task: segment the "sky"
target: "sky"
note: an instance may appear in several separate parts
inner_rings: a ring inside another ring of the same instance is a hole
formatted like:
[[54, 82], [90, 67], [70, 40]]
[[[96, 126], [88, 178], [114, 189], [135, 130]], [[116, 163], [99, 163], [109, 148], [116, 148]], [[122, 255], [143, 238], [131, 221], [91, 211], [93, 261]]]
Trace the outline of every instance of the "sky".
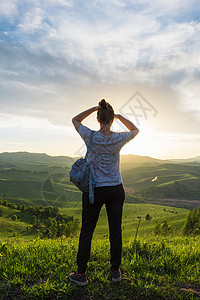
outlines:
[[[145, 155], [161, 159], [194, 157], [200, 155], [200, 3], [196, 0], [98, 0], [94, 1], [68, 0], [1, 0], [0, 7], [0, 152], [28, 151], [53, 155], [79, 156], [85, 154], [85, 145], [72, 125], [71, 119], [80, 112], [96, 105], [103, 98], [110, 102], [116, 113], [120, 113], [131, 120], [140, 130], [136, 138], [122, 148], [121, 154]], [[91, 129], [100, 130], [96, 118], [96, 112], [82, 122]], [[115, 121], [111, 130], [120, 131], [126, 130], [119, 121]]]

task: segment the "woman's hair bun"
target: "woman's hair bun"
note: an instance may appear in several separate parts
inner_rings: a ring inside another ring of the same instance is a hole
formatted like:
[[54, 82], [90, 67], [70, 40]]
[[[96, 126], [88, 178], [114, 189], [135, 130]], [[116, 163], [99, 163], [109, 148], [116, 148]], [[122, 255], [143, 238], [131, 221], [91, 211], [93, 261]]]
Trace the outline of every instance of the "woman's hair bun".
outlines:
[[108, 124], [108, 123], [113, 121], [114, 117], [114, 111], [111, 105], [107, 102], [105, 101], [107, 100], [103, 99], [99, 102], [99, 106], [100, 108], [98, 110], [97, 114], [98, 120], [100, 123], [101, 124]]
[[99, 106], [103, 108], [106, 108], [107, 106], [107, 101], [106, 103], [105, 99], [103, 99], [99, 102]]

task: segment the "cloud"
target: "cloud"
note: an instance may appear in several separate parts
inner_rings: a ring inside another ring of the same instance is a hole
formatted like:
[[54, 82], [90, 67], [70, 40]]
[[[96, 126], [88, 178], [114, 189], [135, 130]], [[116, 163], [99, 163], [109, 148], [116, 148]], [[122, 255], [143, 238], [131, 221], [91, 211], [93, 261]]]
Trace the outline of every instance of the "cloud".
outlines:
[[[44, 129], [51, 129], [55, 128], [49, 121], [44, 119], [42, 120], [38, 118], [34, 118], [29, 116], [14, 116], [11, 114], [4, 114], [0, 113], [0, 128], [14, 128], [18, 127], [19, 128], [33, 128], [38, 129], [42, 127]], [[59, 125], [59, 131], [62, 127], [60, 129]]]
[[[143, 78], [148, 82], [148, 77], [158, 83], [167, 83], [171, 84], [169, 77], [174, 73], [184, 72], [186, 68], [196, 68], [195, 61], [199, 44], [198, 38], [199, 32], [199, 24], [193, 22], [180, 24], [175, 21], [161, 29], [161, 24], [156, 18], [151, 15], [138, 14], [132, 15], [127, 13], [122, 16], [121, 14], [113, 19], [107, 20], [104, 13], [102, 22], [99, 18], [81, 18], [78, 12], [75, 16], [67, 11], [60, 14], [59, 19], [54, 15], [50, 15], [48, 21], [41, 21], [41, 15], [34, 18], [38, 21], [32, 22], [35, 31], [41, 22], [40, 31], [45, 28], [41, 39], [41, 31], [35, 40], [27, 40], [28, 50], [40, 54], [44, 52], [53, 57], [61, 57], [70, 63], [74, 67], [74, 74], [80, 73], [80, 67], [83, 71], [83, 77], [85, 77], [85, 67], [89, 66], [89, 78], [95, 76], [104, 81], [111, 80], [127, 81], [131, 77], [136, 77], [141, 74], [139, 79]], [[22, 24], [18, 25], [25, 30], [32, 30], [29, 25]], [[192, 65], [187, 61], [190, 54], [194, 57]], [[108, 73], [105, 78], [105, 71]], [[173, 75], [173, 81], [176, 79]]]
[[179, 104], [180, 109], [184, 111], [186, 111], [192, 113], [194, 117], [198, 120], [199, 120], [200, 116], [200, 77], [194, 74], [191, 76], [186, 78], [176, 86], [176, 88], [179, 92], [181, 96], [181, 101]]
[[[37, 141], [45, 149], [45, 142], [52, 149], [52, 142], [47, 142], [51, 135], [60, 144], [64, 133], [72, 139], [74, 143], [71, 148], [75, 154], [78, 137], [73, 139], [71, 131], [65, 130], [65, 126], [71, 126], [71, 117], [104, 96], [113, 99], [113, 104], [117, 109], [134, 93], [138, 90], [157, 108], [158, 114], [155, 119], [149, 119], [147, 123], [143, 124], [141, 129], [151, 131], [155, 128], [160, 135], [151, 137], [160, 145], [161, 141], [170, 143], [172, 150], [177, 140], [177, 154], [184, 145], [184, 141], [192, 142], [193, 150], [199, 139], [190, 135], [199, 132], [199, 123], [200, 109], [199, 105], [200, 31], [199, 17], [200, 13], [200, 8], [197, 0], [171, 0], [167, 1], [157, 0], [99, 0], [95, 1], [49, 0], [45, 1], [39, 0], [32, 1], [24, 0], [1, 0], [0, 5], [0, 23], [1, 27], [0, 38], [0, 101], [1, 105], [0, 128], [3, 133], [4, 139], [14, 146], [17, 138], [23, 147], [25, 138], [28, 142], [26, 149], [36, 150]], [[30, 132], [34, 137], [33, 141], [29, 138]], [[66, 150], [69, 145], [66, 138]], [[170, 137], [170, 132], [177, 134]], [[91, 125], [95, 121], [91, 117]], [[183, 133], [187, 135], [178, 135]]]
[[28, 33], [26, 32], [30, 33], [34, 32], [36, 30], [41, 30], [43, 26], [44, 14], [45, 16], [44, 11], [40, 8], [35, 8], [32, 10], [27, 12], [24, 17], [22, 21], [18, 26], [18, 27], [21, 32]]
[[[70, 2], [61, 1], [64, 6], [56, 5], [55, 1], [46, 2], [45, 6], [40, 1], [36, 1], [36, 5], [28, 6], [27, 11], [23, 12], [15, 32], [17, 39], [24, 48], [32, 54], [35, 53], [38, 57], [38, 67], [41, 65], [43, 57], [44, 61], [42, 67], [48, 69], [50, 65], [49, 60], [45, 61], [45, 57], [56, 58], [61, 58], [71, 64], [75, 76], [83, 71], [83, 77], [85, 77], [86, 66], [89, 67], [88, 76], [91, 78], [98, 77], [98, 79], [116, 81], [118, 76], [120, 82], [124, 77], [124, 81], [137, 76], [141, 73], [140, 79], [144, 77], [146, 81], [153, 76], [154, 81], [166, 81], [167, 74], [162, 78], [163, 68], [170, 77], [172, 72], [176, 72], [188, 67], [188, 55], [195, 57], [196, 53], [191, 53], [191, 42], [197, 50], [198, 44], [199, 27], [195, 22], [185, 23], [180, 23], [173, 19], [163, 27], [162, 20], [157, 18], [161, 14], [157, 11], [164, 10], [168, 7], [171, 10], [178, 10], [188, 6], [189, 1], [183, 1], [180, 6], [180, 1], [171, 2], [153, 1], [154, 2], [144, 1], [140, 5], [138, 1], [126, 1], [126, 6], [123, 1], [109, 2], [96, 1], [94, 5], [87, 1], [79, 7], [71, 5]], [[54, 71], [56, 75], [59, 68], [59, 64], [57, 60], [54, 65]], [[157, 77], [155, 69], [159, 70]], [[108, 75], [105, 77], [105, 70]]]
[[[127, 1], [118, 0], [100, 1], [43, 1], [8, 1], [1, 1], [0, 6], [4, 12], [4, 17], [13, 17], [12, 22], [8, 18], [2, 35], [0, 51], [1, 67], [0, 73], [2, 80], [0, 85], [2, 108], [6, 112], [13, 111], [13, 113], [28, 113], [42, 117], [48, 115], [52, 119], [56, 104], [58, 113], [62, 113], [63, 109], [75, 95], [81, 94], [81, 88], [89, 88], [93, 85], [99, 84], [103, 86], [107, 84], [121, 85], [125, 84], [142, 83], [156, 87], [168, 86], [181, 95], [183, 95], [181, 105], [193, 113], [184, 97], [188, 99], [188, 95], [193, 87], [192, 82], [195, 77], [195, 84], [198, 85], [198, 78], [194, 75], [199, 68], [200, 26], [194, 15], [194, 6], [198, 1], [163, 1], [159, 0]], [[190, 97], [190, 101], [195, 105], [198, 93]], [[80, 92], [74, 92], [78, 88]]]
[[49, 120], [35, 117], [25, 116], [20, 116], [9, 114], [4, 114], [0, 113], [0, 131], [1, 135], [0, 142], [0, 151], [6, 151], [10, 150], [15, 151], [23, 150], [31, 152], [47, 152], [53, 154], [66, 154], [66, 150], [69, 146], [69, 141], [73, 140], [74, 136], [74, 129], [70, 126], [60, 126], [52, 124]]
[[10, 21], [12, 19], [9, 17], [12, 17], [18, 13], [18, 8], [17, 10], [18, 2], [20, 1], [16, 0], [1, 0], [0, 3], [0, 16], [4, 16], [9, 18]]

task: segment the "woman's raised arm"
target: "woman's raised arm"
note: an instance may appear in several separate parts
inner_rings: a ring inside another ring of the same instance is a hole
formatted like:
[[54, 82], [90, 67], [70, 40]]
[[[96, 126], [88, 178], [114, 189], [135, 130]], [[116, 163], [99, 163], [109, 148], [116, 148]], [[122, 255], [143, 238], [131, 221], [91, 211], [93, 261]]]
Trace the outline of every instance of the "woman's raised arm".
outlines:
[[119, 114], [115, 114], [115, 118], [121, 121], [130, 131], [133, 137], [137, 135], [139, 131], [139, 130], [132, 122], [121, 115]]
[[72, 122], [76, 130], [78, 131], [79, 127], [83, 124], [81, 124], [82, 120], [83, 120], [87, 117], [92, 113], [98, 110], [99, 108], [99, 106], [95, 106], [95, 107], [90, 108], [80, 113], [74, 117], [73, 116]]

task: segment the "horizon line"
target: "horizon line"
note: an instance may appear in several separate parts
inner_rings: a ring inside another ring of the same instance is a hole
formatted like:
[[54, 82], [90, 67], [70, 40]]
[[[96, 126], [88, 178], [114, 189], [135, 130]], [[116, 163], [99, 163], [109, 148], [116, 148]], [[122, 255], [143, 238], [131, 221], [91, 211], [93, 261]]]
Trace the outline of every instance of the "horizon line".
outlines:
[[[61, 156], [73, 158], [83, 157], [81, 156], [73, 156], [61, 154], [59, 155], [52, 155], [45, 152], [30, 152], [25, 150], [22, 150], [18, 151], [6, 151], [0, 152], [0, 155], [4, 153], [10, 153], [8, 154], [15, 153], [21, 153], [38, 154], [44, 154], [48, 156], [55, 157], [61, 157]], [[133, 156], [148, 157], [154, 159], [166, 161], [167, 160], [183, 160], [192, 159], [200, 157], [200, 155], [195, 156], [193, 157], [177, 158], [167, 158], [165, 159], [153, 157], [148, 155], [144, 155], [134, 154], [128, 153], [130, 154], [120, 154], [120, 156], [129, 156], [129, 155]]]

